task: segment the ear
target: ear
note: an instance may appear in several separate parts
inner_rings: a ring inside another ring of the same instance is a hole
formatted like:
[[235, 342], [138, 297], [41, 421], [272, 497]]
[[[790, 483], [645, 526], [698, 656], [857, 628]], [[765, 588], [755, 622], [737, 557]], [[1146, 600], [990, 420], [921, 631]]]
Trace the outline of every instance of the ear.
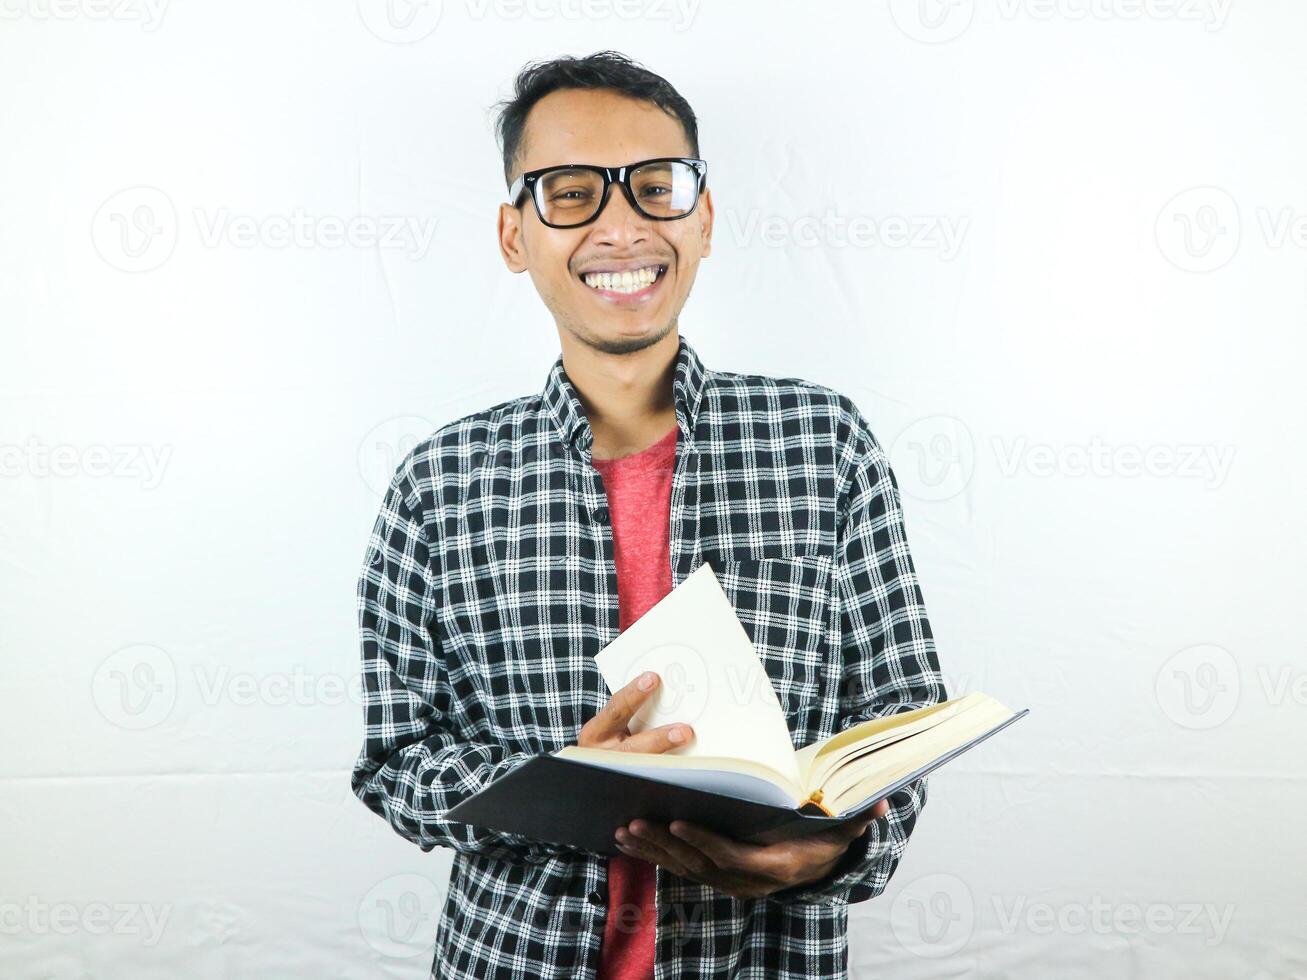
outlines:
[[711, 253], [711, 240], [714, 217], [714, 211], [711, 190], [705, 189], [703, 193], [703, 199], [700, 203], [698, 210], [700, 214], [700, 223], [702, 240], [701, 257], [708, 257]]
[[499, 207], [498, 224], [498, 237], [501, 254], [509, 270], [515, 273], [521, 273], [527, 269], [526, 254], [521, 216], [521, 212], [507, 203], [501, 203]]

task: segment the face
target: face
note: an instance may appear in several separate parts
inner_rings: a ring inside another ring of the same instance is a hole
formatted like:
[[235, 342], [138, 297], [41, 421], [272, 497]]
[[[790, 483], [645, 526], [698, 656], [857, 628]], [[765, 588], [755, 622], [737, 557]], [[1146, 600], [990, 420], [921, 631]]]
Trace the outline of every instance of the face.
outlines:
[[[528, 271], [538, 292], [554, 316], [562, 336], [607, 353], [629, 353], [655, 344], [673, 330], [695, 279], [700, 258], [709, 255], [713, 210], [710, 194], [706, 189], [688, 217], [669, 221], [651, 220], [636, 212], [618, 184], [614, 183], [598, 218], [577, 228], [552, 228], [542, 223], [528, 194], [523, 194], [520, 206], [500, 205], [499, 234], [501, 251], [510, 271]], [[693, 155], [679, 121], [656, 106], [605, 90], [562, 90], [544, 97], [530, 111], [513, 177], [530, 170], [571, 163], [618, 167], [647, 158]], [[586, 273], [636, 270], [650, 267], [658, 269], [652, 284], [631, 294], [586, 284]]]

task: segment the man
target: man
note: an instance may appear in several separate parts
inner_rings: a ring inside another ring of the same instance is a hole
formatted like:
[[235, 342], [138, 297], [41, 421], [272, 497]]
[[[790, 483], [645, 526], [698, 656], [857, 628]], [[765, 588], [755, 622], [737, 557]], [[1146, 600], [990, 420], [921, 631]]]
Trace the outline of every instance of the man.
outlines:
[[711, 240], [713, 209], [693, 111], [666, 81], [612, 52], [527, 66], [498, 121], [510, 201], [499, 209], [499, 244], [509, 270], [528, 273], [557, 323], [562, 350], [540, 391], [447, 424], [418, 446], [397, 469], [374, 529], [359, 588], [367, 736], [351, 784], [362, 801], [424, 850], [443, 845], [457, 851], [437, 935], [432, 976], [490, 978], [838, 977], [847, 971], [847, 904], [880, 895], [897, 866], [927, 791], [922, 780], [878, 805], [872, 820], [848, 830], [766, 847], [741, 843], [691, 824], [634, 821], [615, 835], [623, 856], [607, 857], [444, 820], [451, 807], [531, 756], [575, 743], [661, 753], [694, 737], [692, 725], [677, 723], [631, 736], [626, 724], [660, 679], [639, 678], [610, 698], [593, 656], [706, 559], [712, 564], [757, 648], [785, 710], [797, 748], [871, 718], [939, 702], [945, 695], [921, 592], [908, 550], [898, 489], [884, 453], [850, 398], [806, 381], [710, 371], [678, 331], [678, 318]]

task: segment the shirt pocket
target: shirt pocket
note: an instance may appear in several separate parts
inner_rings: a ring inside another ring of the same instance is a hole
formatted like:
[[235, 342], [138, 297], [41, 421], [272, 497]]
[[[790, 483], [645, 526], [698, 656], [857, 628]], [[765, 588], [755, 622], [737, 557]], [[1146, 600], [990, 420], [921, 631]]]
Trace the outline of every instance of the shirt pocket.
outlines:
[[830, 654], [835, 645], [835, 609], [833, 601], [833, 559], [825, 554], [788, 556], [708, 559], [759, 655], [781, 703], [796, 749], [828, 734], [835, 714], [833, 693], [838, 684], [838, 666]]

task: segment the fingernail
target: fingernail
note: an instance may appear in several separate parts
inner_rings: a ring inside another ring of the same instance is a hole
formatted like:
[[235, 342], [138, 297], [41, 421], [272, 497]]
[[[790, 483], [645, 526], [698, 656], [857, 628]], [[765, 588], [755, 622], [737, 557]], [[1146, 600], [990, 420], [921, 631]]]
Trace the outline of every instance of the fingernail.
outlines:
[[638, 687], [642, 690], [648, 690], [652, 688], [656, 682], [656, 677], [655, 672], [647, 671], [642, 673], [638, 680]]
[[686, 737], [684, 730], [679, 727], [671, 729], [668, 736], [670, 741], [677, 744], [684, 742]]

